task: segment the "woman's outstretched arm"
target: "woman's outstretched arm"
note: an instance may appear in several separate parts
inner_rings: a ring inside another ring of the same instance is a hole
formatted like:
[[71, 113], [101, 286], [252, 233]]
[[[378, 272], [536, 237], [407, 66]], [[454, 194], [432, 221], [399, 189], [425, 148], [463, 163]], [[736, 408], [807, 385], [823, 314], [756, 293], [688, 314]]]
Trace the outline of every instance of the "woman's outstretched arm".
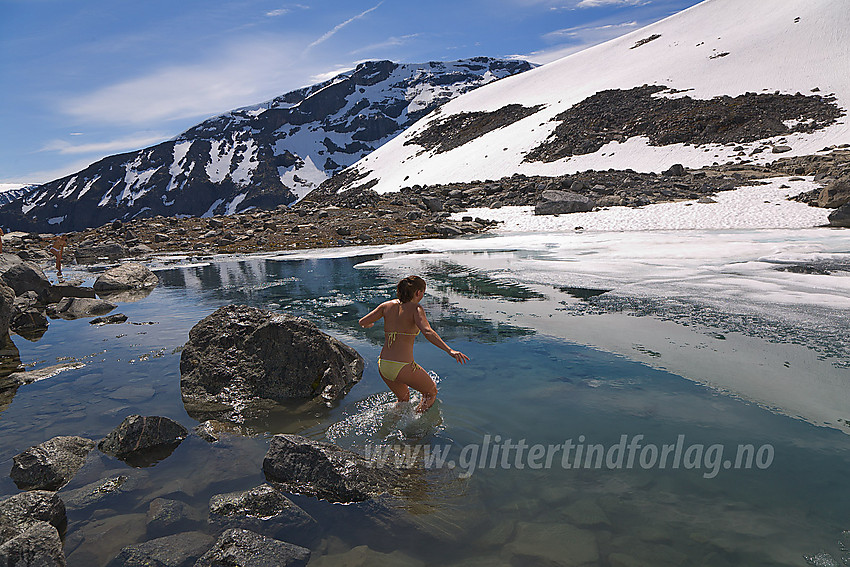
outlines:
[[364, 328], [369, 328], [373, 326], [376, 321], [380, 320], [383, 316], [385, 307], [388, 302], [385, 302], [376, 307], [375, 309], [359, 320], [360, 326]]
[[423, 308], [419, 305], [414, 316], [415, 323], [427, 340], [453, 357], [458, 363], [462, 364], [469, 360], [469, 357], [461, 352], [450, 348], [436, 332], [431, 327], [428, 321]]

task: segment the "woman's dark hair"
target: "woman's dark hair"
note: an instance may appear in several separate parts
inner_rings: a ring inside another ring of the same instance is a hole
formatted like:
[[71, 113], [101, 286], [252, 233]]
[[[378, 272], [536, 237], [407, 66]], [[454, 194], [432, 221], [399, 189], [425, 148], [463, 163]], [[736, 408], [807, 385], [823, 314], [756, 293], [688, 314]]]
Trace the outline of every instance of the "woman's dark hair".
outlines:
[[424, 291], [426, 288], [426, 283], [421, 277], [413, 275], [400, 280], [397, 285], [397, 298], [403, 303], [411, 301], [417, 291]]

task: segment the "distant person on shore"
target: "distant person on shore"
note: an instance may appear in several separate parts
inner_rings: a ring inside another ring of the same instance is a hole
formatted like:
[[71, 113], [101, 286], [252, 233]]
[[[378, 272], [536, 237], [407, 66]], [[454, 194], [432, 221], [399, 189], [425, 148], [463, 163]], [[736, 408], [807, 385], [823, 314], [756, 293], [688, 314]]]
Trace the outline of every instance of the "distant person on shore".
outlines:
[[450, 348], [430, 326], [424, 310], [419, 304], [425, 293], [426, 285], [424, 280], [418, 276], [408, 276], [397, 283], [397, 299], [384, 302], [358, 321], [362, 328], [371, 328], [378, 319], [384, 318], [385, 343], [378, 359], [379, 373], [389, 388], [396, 396], [399, 403], [408, 402], [410, 398], [409, 386], [422, 393], [421, 401], [416, 409], [419, 414], [431, 407], [436, 400], [437, 390], [435, 382], [424, 369], [414, 362], [413, 351], [414, 339], [421, 332], [433, 344], [453, 357], [461, 365], [470, 359], [465, 354]]
[[64, 248], [67, 244], [67, 236], [63, 234], [55, 237], [48, 251], [53, 254], [56, 260], [56, 268], [58, 276], [62, 276], [61, 264]]

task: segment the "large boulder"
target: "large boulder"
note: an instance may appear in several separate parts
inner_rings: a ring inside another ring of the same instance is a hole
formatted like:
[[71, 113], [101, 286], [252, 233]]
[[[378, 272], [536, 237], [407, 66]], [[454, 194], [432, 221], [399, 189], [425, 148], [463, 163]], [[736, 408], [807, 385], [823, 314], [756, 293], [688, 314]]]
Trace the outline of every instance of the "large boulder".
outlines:
[[[20, 493], [0, 502], [0, 565], [4, 565], [3, 558], [11, 565], [29, 565], [25, 563], [18, 563], [20, 556], [28, 554], [27, 549], [31, 549], [33, 540], [39, 541], [44, 539], [44, 529], [36, 529], [33, 533], [30, 529], [41, 523], [50, 526], [57, 534], [57, 538], [63, 534], [67, 525], [67, 518], [64, 504], [55, 492], [41, 491], [32, 491]], [[44, 565], [53, 565], [47, 561]], [[12, 557], [16, 561], [9, 561]]]
[[850, 203], [850, 175], [831, 182], [824, 187], [821, 191], [818, 198], [818, 206], [826, 208], [837, 208]]
[[69, 482], [84, 463], [88, 454], [95, 446], [95, 442], [86, 438], [71, 436], [59, 436], [32, 447], [14, 457], [14, 462], [10, 475], [17, 487], [23, 490], [57, 490]]
[[144, 265], [134, 262], [127, 262], [106, 271], [97, 278], [93, 286], [94, 290], [99, 294], [136, 289], [152, 288], [158, 284], [158, 279], [156, 275]]
[[108, 261], [112, 262], [128, 256], [127, 248], [122, 244], [114, 242], [109, 242], [99, 243], [91, 241], [86, 241], [76, 246], [74, 252], [77, 263], [84, 264], [96, 263], [102, 261]]
[[[40, 268], [31, 264], [24, 262], [19, 257], [17, 262], [11, 259], [0, 263], [0, 278], [3, 282], [14, 290], [16, 296], [21, 295], [28, 291], [34, 291], [39, 297], [43, 297], [51, 285]], [[11, 255], [3, 254], [4, 258]]]
[[232, 529], [223, 533], [213, 547], [195, 563], [195, 567], [301, 567], [306, 566], [311, 554], [309, 549], [260, 535], [250, 531], [241, 529]]
[[133, 466], [150, 466], [169, 456], [188, 434], [188, 430], [178, 423], [166, 417], [130, 415], [121, 424], [98, 443], [98, 448], [106, 454], [117, 458]]
[[291, 541], [307, 542], [310, 532], [317, 527], [316, 521], [306, 512], [294, 503], [279, 490], [267, 483], [250, 490], [212, 496], [209, 504], [210, 512], [210, 523], [223, 529], [242, 528], [275, 538], [286, 538]]
[[335, 503], [361, 502], [393, 491], [401, 485], [402, 477], [401, 472], [388, 464], [380, 467], [356, 453], [341, 448], [332, 444], [311, 440], [297, 435], [280, 434], [273, 437], [263, 463], [263, 470], [267, 480], [280, 486], [289, 492], [314, 496]]
[[595, 206], [595, 202], [591, 199], [585, 196], [572, 192], [552, 190], [542, 191], [541, 198], [542, 200], [535, 205], [534, 215], [549, 215], [591, 211]]
[[192, 567], [198, 559], [208, 551], [215, 541], [213, 537], [199, 532], [187, 532], [155, 539], [142, 543], [125, 547], [113, 560], [108, 563], [106, 567]]
[[23, 528], [20, 532], [0, 543], [0, 566], [7, 567], [66, 567], [66, 562], [62, 542], [56, 528], [46, 522], [38, 521]]
[[94, 317], [104, 315], [115, 309], [118, 305], [101, 299], [66, 297], [48, 309], [48, 314], [52, 317], [67, 319], [73, 319], [89, 317]]
[[850, 228], [850, 204], [845, 204], [838, 208], [829, 215], [828, 219], [831, 226], [838, 227], [846, 227]]
[[322, 332], [312, 323], [300, 318], [241, 305], [231, 305], [219, 309], [193, 327], [181, 356], [181, 388], [185, 409], [196, 418], [233, 418], [243, 408], [255, 403], [282, 402], [293, 399], [321, 398], [327, 400], [340, 399], [362, 376], [364, 361], [355, 350]]

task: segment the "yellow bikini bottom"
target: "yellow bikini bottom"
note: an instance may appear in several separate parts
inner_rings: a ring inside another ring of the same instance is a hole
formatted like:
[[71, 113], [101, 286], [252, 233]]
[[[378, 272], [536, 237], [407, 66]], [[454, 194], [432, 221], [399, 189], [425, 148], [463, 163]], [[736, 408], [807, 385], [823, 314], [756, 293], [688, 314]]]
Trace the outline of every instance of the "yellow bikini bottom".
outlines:
[[414, 362], [400, 362], [378, 358], [378, 365], [379, 371], [382, 377], [389, 381], [395, 381], [400, 371], [409, 365], [413, 365], [414, 371], [418, 365]]

